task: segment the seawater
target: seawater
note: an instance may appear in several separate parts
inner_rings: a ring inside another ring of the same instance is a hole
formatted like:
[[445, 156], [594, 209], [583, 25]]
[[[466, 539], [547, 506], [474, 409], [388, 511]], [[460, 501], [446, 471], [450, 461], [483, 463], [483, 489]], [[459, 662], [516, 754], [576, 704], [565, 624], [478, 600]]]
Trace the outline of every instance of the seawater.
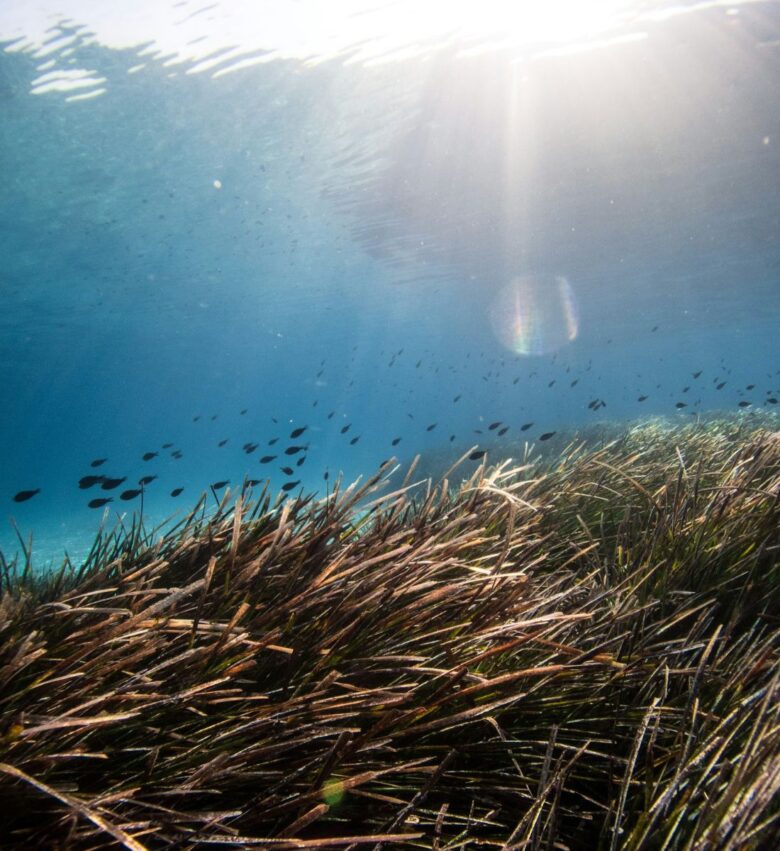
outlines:
[[[0, 7], [0, 495], [3, 507], [0, 547], [10, 558], [31, 532], [36, 567], [84, 555], [100, 522], [111, 525], [141, 506], [119, 496], [149, 474], [142, 507], [149, 523], [187, 511], [210, 485], [227, 479], [233, 492], [248, 478], [325, 494], [335, 480], [369, 476], [388, 457], [453, 459], [473, 446], [496, 459], [553, 431], [549, 446], [578, 429], [657, 416], [680, 422], [724, 412], [773, 412], [780, 390], [777, 336], [780, 322], [780, 3], [622, 4], [614, 23], [599, 31], [524, 41], [507, 30], [448, 33], [445, 9], [436, 38], [404, 37], [405, 4], [397, 3], [398, 21], [356, 2], [304, 25], [290, 12], [286, 32], [261, 4], [245, 45], [219, 28], [251, 4], [152, 4], [160, 16], [130, 15], [146, 4], [114, 4], [103, 14], [76, 0], [24, 14], [11, 3]], [[78, 487], [90, 473], [127, 479], [114, 490]], [[16, 493], [40, 488], [32, 499], [15, 503]], [[94, 498], [112, 498], [103, 510], [87, 507]]]

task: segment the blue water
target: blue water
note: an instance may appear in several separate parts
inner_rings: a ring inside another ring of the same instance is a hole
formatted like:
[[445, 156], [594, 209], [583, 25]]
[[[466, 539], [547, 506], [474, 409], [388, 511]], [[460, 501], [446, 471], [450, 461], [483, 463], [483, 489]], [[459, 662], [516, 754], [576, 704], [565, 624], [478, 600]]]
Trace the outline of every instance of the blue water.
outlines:
[[[151, 522], [190, 508], [209, 484], [226, 479], [235, 491], [245, 476], [322, 492], [341, 474], [347, 481], [371, 473], [387, 457], [454, 456], [475, 444], [497, 456], [549, 432], [658, 416], [685, 421], [702, 412], [773, 411], [780, 384], [780, 3], [702, 5], [701, 9], [642, 25], [642, 37], [561, 55], [514, 51], [488, 41], [465, 55], [459, 42], [428, 45], [416, 55], [376, 64], [356, 61], [347, 53], [315, 61], [280, 57], [221, 76], [194, 74], [143, 47], [112, 49], [77, 29], [75, 42], [44, 58], [93, 70], [103, 92], [84, 100], [68, 100], [74, 91], [33, 93], [42, 61], [34, 46], [8, 41], [0, 52], [0, 484], [0, 547], [8, 556], [19, 550], [12, 519], [24, 536], [33, 532], [36, 566], [83, 554], [104, 514], [87, 501], [109, 496], [107, 523], [140, 507], [118, 496], [145, 475], [158, 476], [144, 491], [144, 512]], [[78, 480], [89, 473], [127, 478], [116, 490], [79, 489]], [[54, 17], [49, 39], [73, 31]], [[26, 503], [12, 500], [19, 490], [41, 489]], [[305, 445], [305, 454], [284, 455], [290, 444]]]

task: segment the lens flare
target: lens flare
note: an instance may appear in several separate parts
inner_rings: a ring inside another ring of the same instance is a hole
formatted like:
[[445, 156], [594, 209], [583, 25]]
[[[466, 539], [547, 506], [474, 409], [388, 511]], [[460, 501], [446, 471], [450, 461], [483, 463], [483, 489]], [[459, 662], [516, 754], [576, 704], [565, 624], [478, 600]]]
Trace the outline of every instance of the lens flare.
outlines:
[[505, 287], [498, 292], [490, 307], [490, 318], [495, 334], [504, 346], [515, 353], [523, 355], [545, 355], [556, 351], [576, 338], [578, 331], [578, 315], [573, 289], [565, 277], [547, 275], [517, 276]]

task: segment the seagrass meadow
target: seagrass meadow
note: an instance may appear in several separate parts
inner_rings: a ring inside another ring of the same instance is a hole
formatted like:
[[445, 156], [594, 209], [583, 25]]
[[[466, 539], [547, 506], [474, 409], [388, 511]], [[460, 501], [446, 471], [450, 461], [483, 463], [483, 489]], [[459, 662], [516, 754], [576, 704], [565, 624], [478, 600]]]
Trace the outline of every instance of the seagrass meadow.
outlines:
[[699, 423], [650, 422], [625, 428], [600, 441], [575, 438], [541, 458], [528, 448], [513, 460], [489, 458], [465, 478], [460, 465], [435, 480], [420, 480], [419, 467], [394, 472], [391, 463], [365, 482], [336, 487], [326, 498], [239, 494], [208, 514], [203, 500], [175, 529], [149, 530], [138, 521], [101, 532], [85, 562], [45, 576], [30, 570], [29, 552], [3, 567], [0, 613], [0, 836], [4, 849], [164, 849], [239, 848], [754, 849], [777, 847], [780, 776], [780, 708], [777, 665], [780, 648], [780, 435], [770, 414], [717, 416]]

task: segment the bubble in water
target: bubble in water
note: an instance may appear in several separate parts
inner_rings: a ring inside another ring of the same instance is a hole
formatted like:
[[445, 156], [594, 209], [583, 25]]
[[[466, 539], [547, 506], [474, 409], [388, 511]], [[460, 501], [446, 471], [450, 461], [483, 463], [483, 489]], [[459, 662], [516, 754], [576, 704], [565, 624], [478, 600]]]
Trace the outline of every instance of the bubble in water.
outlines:
[[576, 304], [572, 287], [564, 277], [548, 275], [516, 276], [510, 284], [500, 290], [490, 306], [490, 318], [494, 331], [502, 344], [515, 353], [523, 355], [543, 355], [556, 351], [576, 338], [578, 331], [578, 320]]

